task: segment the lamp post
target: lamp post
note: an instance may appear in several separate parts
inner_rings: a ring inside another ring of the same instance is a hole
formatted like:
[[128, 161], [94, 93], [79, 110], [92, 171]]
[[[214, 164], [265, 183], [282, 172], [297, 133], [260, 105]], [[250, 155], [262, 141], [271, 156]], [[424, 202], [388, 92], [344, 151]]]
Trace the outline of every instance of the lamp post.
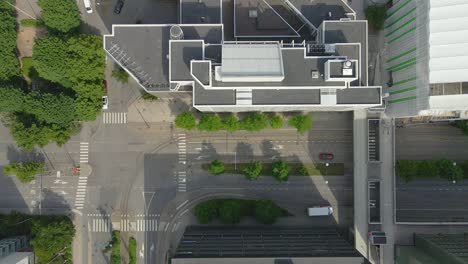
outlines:
[[[329, 164], [328, 162], [326, 163], [325, 164], [326, 168], [325, 172], [325, 176], [327, 176], [327, 172]], [[328, 184], [328, 182], [326, 179], [325, 183]]]

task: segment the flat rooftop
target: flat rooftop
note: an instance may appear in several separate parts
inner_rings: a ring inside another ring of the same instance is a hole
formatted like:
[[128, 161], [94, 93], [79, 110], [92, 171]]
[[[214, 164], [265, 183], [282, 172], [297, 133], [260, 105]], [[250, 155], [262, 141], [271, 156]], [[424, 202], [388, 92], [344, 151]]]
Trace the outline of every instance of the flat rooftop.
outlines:
[[311, 22], [317, 29], [324, 20], [337, 20], [349, 17], [347, 14], [354, 13], [354, 12], [344, 1], [338, 0], [289, 0], [294, 6], [298, 10], [303, 14], [305, 18]]
[[180, 0], [180, 20], [181, 24], [221, 24], [221, 6], [222, 0]]
[[[169, 51], [170, 29], [172, 25], [113, 25], [113, 35], [104, 35], [104, 46], [108, 54], [112, 56], [114, 60], [123, 66], [134, 75], [135, 78], [147, 89], [153, 91], [168, 91], [170, 87], [169, 76]], [[181, 26], [183, 32], [184, 40], [202, 40], [206, 43], [221, 43], [222, 39], [222, 25], [208, 25], [186, 26]]]

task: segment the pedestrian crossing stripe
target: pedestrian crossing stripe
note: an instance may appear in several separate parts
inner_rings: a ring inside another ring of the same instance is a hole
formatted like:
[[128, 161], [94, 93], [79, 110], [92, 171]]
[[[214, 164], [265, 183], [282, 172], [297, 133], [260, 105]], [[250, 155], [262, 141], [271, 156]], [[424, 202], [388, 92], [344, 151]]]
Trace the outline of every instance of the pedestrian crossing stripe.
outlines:
[[102, 120], [104, 124], [126, 124], [127, 122], [127, 113], [125, 112], [104, 112], [103, 114], [103, 118]]

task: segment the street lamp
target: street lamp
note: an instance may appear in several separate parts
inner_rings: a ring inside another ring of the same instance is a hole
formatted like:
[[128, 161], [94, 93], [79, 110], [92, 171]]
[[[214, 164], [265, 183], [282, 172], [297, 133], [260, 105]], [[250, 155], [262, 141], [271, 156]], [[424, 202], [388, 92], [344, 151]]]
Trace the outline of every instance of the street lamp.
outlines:
[[[327, 172], [329, 165], [328, 161], [327, 163], [325, 163], [326, 168], [325, 172], [325, 176], [327, 176]], [[326, 181], [326, 184], [328, 184], [328, 181]]]

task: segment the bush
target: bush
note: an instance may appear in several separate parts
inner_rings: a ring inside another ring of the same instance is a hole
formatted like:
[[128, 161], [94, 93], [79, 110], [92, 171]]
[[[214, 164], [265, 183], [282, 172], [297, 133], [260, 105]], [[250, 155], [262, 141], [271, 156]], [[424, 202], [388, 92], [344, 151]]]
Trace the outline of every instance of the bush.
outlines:
[[246, 118], [244, 118], [241, 122], [241, 128], [250, 131], [259, 131], [268, 127], [268, 119], [266, 115], [262, 113], [249, 113]]
[[252, 180], [256, 180], [259, 176], [262, 170], [262, 162], [260, 161], [250, 162], [244, 169], [243, 172], [247, 179]]
[[260, 201], [256, 201], [254, 213], [256, 219], [260, 222], [264, 224], [273, 224], [276, 220], [279, 217], [283, 215], [283, 210], [274, 203], [273, 201], [269, 200], [258, 200]]
[[462, 132], [466, 135], [468, 135], [468, 120], [458, 120], [452, 123], [453, 126], [458, 128], [462, 130]]
[[177, 127], [189, 130], [193, 129], [197, 126], [195, 117], [194, 117], [192, 113], [188, 112], [183, 112], [178, 115], [175, 120], [175, 123]]
[[225, 166], [224, 165], [221, 161], [217, 160], [213, 160], [215, 161], [211, 162], [208, 169], [209, 173], [213, 174], [214, 175], [222, 174], [225, 170]]
[[111, 264], [121, 264], [121, 257], [120, 248], [121, 240], [120, 231], [115, 230], [113, 231], [112, 232], [112, 238], [111, 242], [112, 246], [111, 257]]
[[131, 237], [130, 236], [128, 249], [129, 253], [129, 264], [136, 264], [137, 262], [137, 243], [135, 238]]
[[234, 132], [238, 130], [240, 127], [240, 123], [236, 116], [232, 114], [227, 115], [222, 121], [223, 127], [226, 131], [230, 132]]
[[20, 22], [21, 26], [26, 27], [44, 27], [45, 25], [44, 21], [36, 19], [22, 19]]
[[310, 176], [307, 167], [303, 166], [299, 169], [299, 175], [302, 176]]
[[276, 129], [282, 128], [284, 123], [283, 119], [279, 116], [278, 115], [274, 115], [270, 120], [270, 124], [271, 128]]
[[45, 167], [44, 163], [37, 162], [35, 161], [30, 161], [32, 162], [27, 162], [23, 164], [16, 162], [12, 163], [8, 165], [3, 168], [4, 174], [9, 175], [16, 175], [16, 176], [20, 182], [25, 183], [29, 182], [33, 180], [37, 174], [41, 173]]
[[384, 24], [386, 17], [386, 8], [385, 4], [381, 5], [372, 5], [368, 6], [365, 10], [365, 15], [368, 22], [374, 29], [379, 30], [383, 29]]
[[112, 77], [113, 77], [117, 80], [122, 83], [128, 83], [129, 75], [125, 70], [120, 67], [117, 66], [112, 72]]
[[211, 200], [209, 201], [204, 202], [197, 204], [194, 208], [194, 214], [196, 217], [199, 223], [204, 224], [206, 224], [210, 222], [215, 218], [218, 216], [218, 209], [219, 205], [217, 200]]
[[220, 220], [225, 224], [235, 224], [239, 223], [242, 217], [248, 215], [249, 215], [250, 203], [248, 200], [227, 199], [222, 202], [219, 207], [218, 211]]
[[290, 118], [289, 117], [288, 123], [290, 126], [295, 127], [300, 134], [304, 134], [307, 131], [311, 129], [312, 125], [312, 119], [309, 113], [304, 115], [296, 115]]
[[198, 125], [198, 128], [202, 131], [207, 131], [212, 132], [221, 130], [223, 128], [223, 124], [221, 120], [218, 115], [214, 114], [203, 114]]
[[17, 38], [16, 24], [15, 9], [13, 8], [14, 4], [11, 0], [5, 1], [0, 1], [0, 56], [1, 60], [0, 65], [0, 81], [10, 81], [10, 80], [21, 76], [20, 73], [19, 61], [16, 54], [17, 46], [16, 42]]
[[144, 100], [151, 101], [155, 101], [159, 99], [158, 97], [149, 93], [146, 92], [140, 97]]
[[67, 33], [78, 28], [80, 25], [80, 16], [79, 11], [76, 5], [73, 0], [39, 0], [37, 4], [41, 7], [42, 13], [42, 18], [46, 26], [52, 30], [61, 33]]
[[424, 161], [402, 160], [398, 160], [396, 163], [396, 175], [408, 182], [416, 178], [428, 178], [437, 177], [444, 178], [451, 181], [459, 181], [463, 179], [465, 174], [468, 174], [466, 166], [466, 162], [454, 165], [454, 161], [450, 160], [432, 160]]
[[289, 177], [289, 167], [286, 162], [282, 161], [277, 161], [272, 164], [272, 173], [275, 178], [279, 181], [281, 182], [283, 181], [287, 181]]

